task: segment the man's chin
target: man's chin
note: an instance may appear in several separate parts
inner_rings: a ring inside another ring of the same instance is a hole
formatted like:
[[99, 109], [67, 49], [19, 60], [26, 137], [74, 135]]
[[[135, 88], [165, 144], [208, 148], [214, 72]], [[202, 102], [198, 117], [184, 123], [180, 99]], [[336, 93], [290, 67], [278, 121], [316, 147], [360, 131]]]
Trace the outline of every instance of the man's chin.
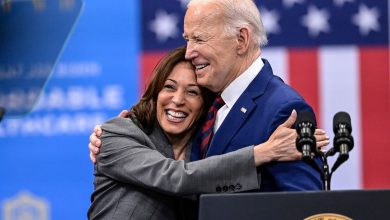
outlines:
[[204, 76], [202, 77], [197, 77], [197, 83], [198, 85], [203, 87], [207, 87], [207, 84], [208, 82]]

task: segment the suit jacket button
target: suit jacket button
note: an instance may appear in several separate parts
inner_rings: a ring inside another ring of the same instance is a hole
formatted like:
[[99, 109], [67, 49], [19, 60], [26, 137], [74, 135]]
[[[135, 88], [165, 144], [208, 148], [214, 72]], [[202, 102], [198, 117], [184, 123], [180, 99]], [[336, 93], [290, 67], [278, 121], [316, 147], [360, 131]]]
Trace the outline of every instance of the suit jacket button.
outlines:
[[223, 189], [219, 186], [216, 187], [216, 192], [220, 193], [222, 190]]
[[222, 192], [227, 192], [228, 190], [228, 186], [224, 185], [226, 186], [223, 186], [222, 190], [224, 191]]
[[235, 190], [235, 186], [233, 185], [229, 185], [229, 189], [230, 191], [234, 191]]
[[235, 190], [240, 190], [242, 187], [243, 186], [239, 183], [237, 183], [235, 187], [237, 189]]

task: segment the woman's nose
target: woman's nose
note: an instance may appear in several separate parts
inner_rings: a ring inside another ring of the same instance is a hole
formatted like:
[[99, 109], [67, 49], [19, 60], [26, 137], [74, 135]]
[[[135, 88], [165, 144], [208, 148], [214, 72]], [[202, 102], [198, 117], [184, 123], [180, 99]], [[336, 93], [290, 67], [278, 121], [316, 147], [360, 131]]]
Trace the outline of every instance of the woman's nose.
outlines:
[[172, 100], [173, 103], [177, 105], [180, 105], [184, 103], [185, 97], [183, 96], [185, 96], [184, 92], [180, 91], [176, 91], [173, 95]]

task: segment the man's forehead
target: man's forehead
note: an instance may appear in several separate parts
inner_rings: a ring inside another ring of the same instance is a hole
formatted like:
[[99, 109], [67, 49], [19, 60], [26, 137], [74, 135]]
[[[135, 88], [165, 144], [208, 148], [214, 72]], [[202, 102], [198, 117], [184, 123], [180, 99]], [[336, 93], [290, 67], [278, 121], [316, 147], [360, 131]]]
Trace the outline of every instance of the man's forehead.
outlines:
[[183, 37], [187, 38], [200, 37], [206, 37], [211, 35], [219, 28], [213, 20], [213, 22], [209, 22], [206, 20], [202, 19], [202, 21], [189, 24], [185, 24], [184, 27]]
[[183, 37], [186, 38], [200, 37], [202, 36], [204, 37], [210, 34], [209, 33], [208, 31], [204, 31], [197, 29], [195, 30], [194, 30], [186, 32], [183, 33]]
[[185, 16], [184, 26], [184, 30], [189, 29], [205, 29], [205, 28], [209, 29], [216, 25], [219, 25], [223, 18], [222, 14], [220, 10], [210, 9], [206, 10], [200, 11], [193, 10], [195, 11], [187, 11], [186, 15]]

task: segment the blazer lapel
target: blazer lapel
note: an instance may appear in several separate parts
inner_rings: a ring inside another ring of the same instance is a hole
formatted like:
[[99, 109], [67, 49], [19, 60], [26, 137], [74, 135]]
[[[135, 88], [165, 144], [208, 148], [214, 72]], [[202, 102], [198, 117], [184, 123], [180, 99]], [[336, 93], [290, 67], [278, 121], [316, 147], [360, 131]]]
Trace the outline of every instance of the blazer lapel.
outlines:
[[257, 106], [254, 100], [263, 94], [267, 86], [273, 75], [272, 70], [267, 60], [263, 59], [264, 65], [260, 72], [250, 84], [234, 105], [223, 122], [211, 141], [210, 146], [207, 152], [206, 157], [226, 153], [226, 149], [229, 147], [229, 143], [234, 136], [245, 122], [250, 114]]
[[174, 158], [174, 155], [172, 146], [158, 122], [156, 121], [150, 133], [149, 132], [149, 137], [151, 140], [155, 145], [157, 150], [166, 157], [169, 158]]

